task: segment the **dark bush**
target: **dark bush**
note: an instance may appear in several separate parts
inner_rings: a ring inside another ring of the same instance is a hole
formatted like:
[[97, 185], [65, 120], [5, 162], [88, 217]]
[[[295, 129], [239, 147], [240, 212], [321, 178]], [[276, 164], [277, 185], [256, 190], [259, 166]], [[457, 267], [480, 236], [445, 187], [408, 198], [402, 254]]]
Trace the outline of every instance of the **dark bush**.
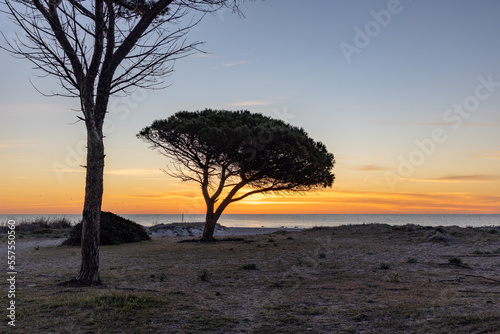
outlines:
[[242, 266], [242, 269], [247, 270], [257, 270], [257, 265], [252, 263], [253, 264], [246, 264]]
[[[100, 245], [117, 245], [126, 243], [138, 242], [151, 239], [142, 226], [129, 220], [109, 212], [101, 212], [100, 233]], [[80, 222], [71, 230], [68, 239], [63, 242], [63, 245], [72, 246], [80, 246], [81, 240], [82, 223]]]
[[458, 257], [452, 257], [448, 259], [449, 264], [458, 265], [462, 265], [463, 263], [462, 259]]

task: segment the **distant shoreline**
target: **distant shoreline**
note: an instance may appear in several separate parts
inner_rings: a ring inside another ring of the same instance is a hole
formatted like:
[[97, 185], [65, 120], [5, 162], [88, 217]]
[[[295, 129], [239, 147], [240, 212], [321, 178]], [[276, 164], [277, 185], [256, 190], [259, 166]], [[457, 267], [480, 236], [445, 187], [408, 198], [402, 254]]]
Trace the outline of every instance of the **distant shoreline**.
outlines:
[[[195, 236], [193, 237], [201, 236], [203, 232], [203, 223], [174, 223], [172, 224], [161, 224], [145, 228], [148, 233], [151, 237], [187, 236]], [[277, 228], [255, 227], [228, 227], [217, 224], [214, 234], [215, 237], [226, 236], [245, 236], [252, 235], [271, 234], [279, 231], [294, 232], [304, 230], [297, 228], [287, 228], [283, 227]]]
[[[305, 229], [317, 226], [334, 226], [379, 223], [379, 224], [400, 225], [412, 224], [426, 226], [457, 226], [464, 227], [471, 226], [475, 227], [486, 226], [500, 226], [500, 214], [224, 214], [218, 222], [223, 226], [238, 228], [296, 228]], [[180, 214], [116, 214], [147, 227], [162, 223], [179, 223], [183, 220]], [[49, 215], [13, 215], [1, 214], [0, 223], [12, 219], [19, 221], [41, 217], [50, 219], [57, 218], [65, 218], [74, 223], [80, 222], [81, 215], [61, 215], [57, 214]], [[204, 221], [205, 216], [201, 214], [184, 214], [184, 223], [190, 223]]]

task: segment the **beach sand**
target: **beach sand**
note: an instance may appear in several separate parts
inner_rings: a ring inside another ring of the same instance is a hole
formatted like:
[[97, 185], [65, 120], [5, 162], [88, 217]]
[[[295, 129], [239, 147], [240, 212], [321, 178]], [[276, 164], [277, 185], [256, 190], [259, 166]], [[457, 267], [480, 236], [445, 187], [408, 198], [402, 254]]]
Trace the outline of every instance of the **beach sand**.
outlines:
[[[500, 227], [479, 228], [399, 226], [375, 224], [322, 228], [294, 231], [246, 228], [227, 228], [224, 235], [241, 237], [241, 241], [229, 241], [207, 244], [178, 242], [193, 239], [193, 235], [154, 237], [152, 241], [115, 246], [101, 246], [100, 274], [105, 285], [98, 287], [65, 287], [58, 284], [76, 277], [80, 263], [79, 247], [56, 246], [63, 240], [26, 237], [17, 240], [17, 277], [18, 333], [299, 333], [499, 333], [500, 277]], [[7, 291], [7, 281], [0, 283], [1, 291]], [[0, 246], [6, 248], [5, 237]], [[8, 332], [2, 326], [0, 332]]]

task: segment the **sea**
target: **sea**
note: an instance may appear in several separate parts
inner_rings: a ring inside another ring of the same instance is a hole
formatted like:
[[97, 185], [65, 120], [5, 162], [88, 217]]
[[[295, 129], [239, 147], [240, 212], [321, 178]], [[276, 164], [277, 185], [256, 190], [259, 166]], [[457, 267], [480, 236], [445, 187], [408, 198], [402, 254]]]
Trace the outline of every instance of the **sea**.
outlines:
[[[454, 226], [467, 227], [500, 226], [500, 214], [225, 214], [219, 219], [219, 223], [224, 226], [231, 227], [300, 228], [309, 228], [321, 226], [333, 226], [363, 224], [378, 224], [401, 225], [412, 224], [426, 226]], [[175, 223], [204, 222], [205, 215], [200, 214], [118, 214], [121, 216], [144, 226], [150, 226], [162, 223]], [[50, 220], [64, 217], [75, 224], [81, 220], [81, 215], [67, 214], [35, 215], [1, 214], [0, 223], [4, 224], [9, 220], [13, 220], [17, 223], [31, 221], [41, 217]]]

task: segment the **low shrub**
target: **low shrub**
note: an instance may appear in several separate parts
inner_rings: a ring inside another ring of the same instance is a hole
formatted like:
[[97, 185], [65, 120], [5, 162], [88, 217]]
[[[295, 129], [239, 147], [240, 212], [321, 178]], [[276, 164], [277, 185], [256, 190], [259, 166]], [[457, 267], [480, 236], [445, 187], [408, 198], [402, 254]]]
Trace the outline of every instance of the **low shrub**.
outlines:
[[452, 257], [448, 259], [449, 264], [458, 265], [462, 265], [463, 263], [462, 259], [458, 257]]
[[380, 263], [379, 268], [379, 269], [386, 270], [390, 269], [390, 264], [384, 262]]
[[205, 269], [204, 269], [200, 271], [197, 276], [200, 280], [204, 282], [208, 282], [211, 278], [211, 274]]
[[257, 265], [255, 264], [246, 264], [242, 266], [242, 269], [247, 270], [257, 270]]
[[[124, 218], [109, 212], [101, 212], [100, 231], [100, 245], [117, 245], [125, 243], [129, 243], [150, 240], [150, 238], [143, 226]], [[81, 246], [82, 222], [76, 224], [70, 232], [68, 239], [63, 242], [63, 245], [72, 246]]]

